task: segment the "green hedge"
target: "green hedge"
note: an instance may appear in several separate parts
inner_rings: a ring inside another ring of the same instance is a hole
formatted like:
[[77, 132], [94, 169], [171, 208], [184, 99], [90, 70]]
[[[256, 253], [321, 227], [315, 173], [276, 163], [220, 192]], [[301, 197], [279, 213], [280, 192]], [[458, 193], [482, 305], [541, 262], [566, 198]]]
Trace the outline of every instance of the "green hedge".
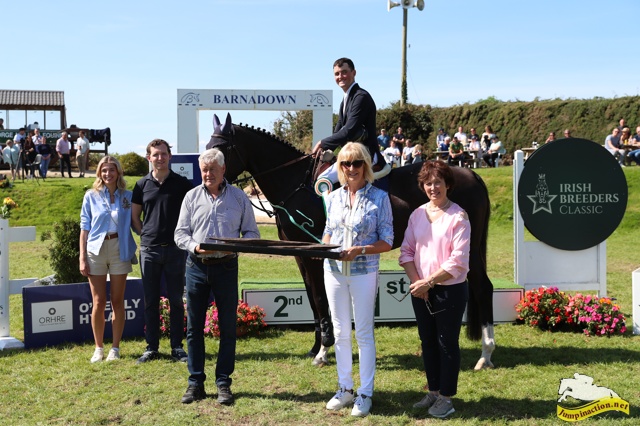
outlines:
[[[618, 123], [624, 117], [634, 134], [636, 126], [640, 125], [640, 96], [610, 99], [598, 98], [591, 99], [545, 100], [503, 102], [490, 97], [473, 104], [465, 104], [444, 108], [432, 108], [431, 118], [435, 128], [444, 127], [451, 135], [456, 132], [458, 126], [462, 125], [467, 133], [470, 127], [475, 126], [479, 135], [486, 125], [490, 124], [510, 153], [519, 148], [530, 146], [533, 141], [544, 142], [551, 131], [555, 131], [557, 138], [561, 137], [564, 129], [569, 128], [573, 137], [588, 139], [598, 143], [604, 143], [604, 139]], [[435, 135], [431, 142], [435, 143]]]

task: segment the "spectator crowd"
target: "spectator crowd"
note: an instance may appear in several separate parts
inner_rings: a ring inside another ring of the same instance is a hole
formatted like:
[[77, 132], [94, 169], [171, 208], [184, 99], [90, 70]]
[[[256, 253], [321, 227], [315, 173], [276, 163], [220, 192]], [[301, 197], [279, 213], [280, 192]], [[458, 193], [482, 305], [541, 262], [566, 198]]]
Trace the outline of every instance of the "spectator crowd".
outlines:
[[[495, 167], [506, 152], [502, 142], [488, 124], [481, 135], [477, 133], [476, 128], [470, 127], [468, 135], [465, 131], [463, 126], [459, 126], [452, 138], [442, 126], [437, 131], [435, 143], [431, 152], [435, 152], [435, 158], [445, 161], [451, 166], [474, 167], [485, 165], [489, 167]], [[398, 127], [394, 135], [390, 136], [386, 129], [381, 129], [377, 138], [379, 147], [387, 163], [394, 167], [400, 167], [410, 164], [421, 162], [427, 159], [424, 147], [420, 144], [414, 144], [411, 138], [404, 133], [402, 128]]]
[[[479, 135], [475, 127], [470, 127], [468, 134], [462, 126], [457, 127], [457, 131], [452, 136], [442, 127], [438, 128], [435, 138], [435, 143], [429, 151], [433, 154], [433, 158], [447, 162], [450, 166], [471, 167], [495, 167], [499, 165], [507, 152], [505, 146], [491, 126], [487, 125]], [[398, 127], [394, 136], [389, 135], [386, 129], [381, 129], [377, 138], [379, 147], [387, 163], [394, 167], [400, 167], [426, 160], [427, 152], [421, 144], [414, 144], [408, 135], [404, 133], [402, 128]], [[604, 146], [616, 159], [622, 168], [633, 164], [640, 165], [640, 125], [635, 126], [635, 134], [624, 118], [620, 118], [618, 125], [613, 127], [604, 142]], [[556, 131], [550, 131], [543, 144], [559, 141], [573, 137], [570, 128], [565, 128], [562, 133], [563, 137], [556, 138]], [[531, 151], [539, 147], [538, 142], [532, 142]]]
[[[4, 147], [0, 147], [0, 163], [8, 165], [12, 181], [20, 177], [28, 179], [36, 178], [36, 173], [42, 178], [47, 178], [49, 167], [55, 153], [59, 161], [61, 177], [66, 177], [64, 172], [66, 168], [68, 177], [72, 179], [71, 165], [74, 142], [70, 141], [68, 132], [63, 131], [60, 138], [53, 144], [48, 143], [45, 136], [41, 134], [39, 124], [36, 122], [28, 126], [19, 128], [13, 139], [7, 139]], [[89, 140], [86, 136], [84, 131], [80, 131], [75, 143], [76, 147], [74, 156], [79, 172], [78, 177], [84, 177], [88, 166], [88, 160], [90, 151]]]

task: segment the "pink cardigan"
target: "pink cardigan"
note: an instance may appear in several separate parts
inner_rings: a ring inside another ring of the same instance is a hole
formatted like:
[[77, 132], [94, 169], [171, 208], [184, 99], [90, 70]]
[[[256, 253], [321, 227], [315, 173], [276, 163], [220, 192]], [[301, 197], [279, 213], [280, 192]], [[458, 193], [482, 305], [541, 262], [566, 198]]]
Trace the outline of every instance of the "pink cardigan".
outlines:
[[459, 205], [452, 203], [445, 213], [432, 224], [427, 218], [426, 204], [419, 207], [411, 214], [400, 250], [399, 264], [414, 261], [420, 279], [424, 279], [441, 268], [453, 276], [452, 278], [438, 284], [444, 285], [460, 283], [465, 280], [469, 269], [470, 231], [470, 223], [466, 213]]

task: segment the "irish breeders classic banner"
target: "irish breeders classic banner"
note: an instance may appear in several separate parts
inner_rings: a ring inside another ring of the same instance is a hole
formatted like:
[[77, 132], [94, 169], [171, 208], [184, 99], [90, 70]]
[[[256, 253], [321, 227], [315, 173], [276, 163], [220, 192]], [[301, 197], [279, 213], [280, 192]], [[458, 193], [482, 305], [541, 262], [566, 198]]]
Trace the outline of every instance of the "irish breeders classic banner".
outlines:
[[583, 250], [594, 246], [604, 241], [617, 228], [625, 213], [628, 196], [628, 189], [626, 180], [618, 161], [602, 146], [586, 139], [569, 138], [548, 143], [537, 149], [525, 162], [518, 186], [518, 200], [520, 211], [526, 227], [537, 239], [555, 248], [565, 250]]

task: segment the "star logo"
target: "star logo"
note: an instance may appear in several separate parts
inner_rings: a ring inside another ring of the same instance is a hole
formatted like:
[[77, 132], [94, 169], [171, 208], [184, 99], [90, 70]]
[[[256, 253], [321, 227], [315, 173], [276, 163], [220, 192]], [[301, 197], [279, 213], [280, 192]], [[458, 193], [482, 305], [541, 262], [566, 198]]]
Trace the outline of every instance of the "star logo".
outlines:
[[536, 187], [535, 195], [527, 195], [527, 198], [533, 202], [533, 208], [532, 215], [540, 211], [545, 211], [551, 214], [553, 214], [551, 203], [558, 195], [551, 195], [549, 192], [545, 174], [538, 174], [538, 183]]

